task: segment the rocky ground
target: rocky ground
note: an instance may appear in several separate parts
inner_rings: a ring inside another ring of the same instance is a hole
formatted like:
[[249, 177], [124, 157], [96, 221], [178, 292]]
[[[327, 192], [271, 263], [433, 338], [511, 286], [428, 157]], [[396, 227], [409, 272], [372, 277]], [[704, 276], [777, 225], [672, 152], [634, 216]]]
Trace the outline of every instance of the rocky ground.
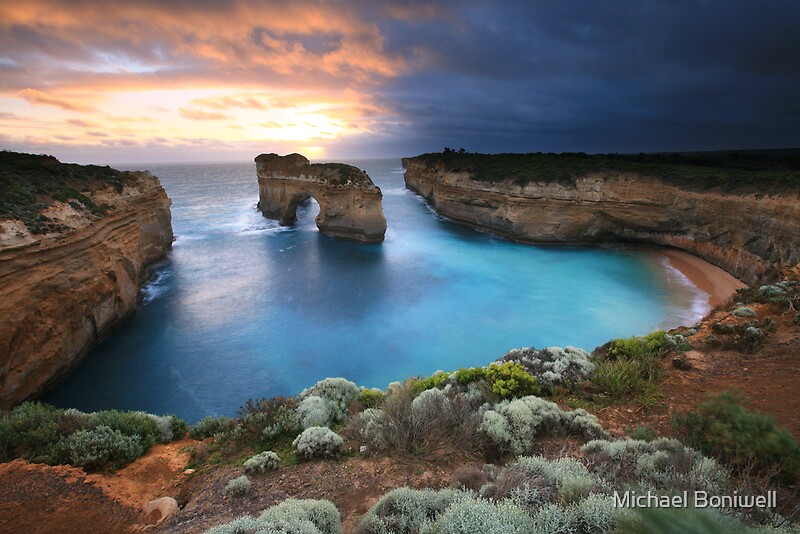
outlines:
[[[241, 474], [241, 469], [230, 465], [210, 466], [196, 472], [185, 472], [189, 459], [186, 448], [197, 443], [188, 439], [154, 447], [148, 454], [113, 475], [86, 475], [81, 469], [35, 465], [20, 460], [0, 465], [0, 532], [199, 532], [243, 514], [254, 514], [289, 497], [330, 499], [342, 513], [346, 531], [352, 531], [358, 520], [386, 491], [399, 486], [439, 488], [451, 484], [457, 467], [483, 461], [443, 451], [398, 457], [362, 455], [356, 452], [336, 461], [312, 461], [251, 477], [254, 490], [244, 498], [226, 498], [223, 488], [228, 480]], [[800, 327], [794, 323], [794, 313], [784, 314], [785, 306], [757, 304], [752, 306], [760, 318], [772, 317], [777, 323], [777, 331], [768, 335], [755, 353], [718, 349], [703, 342], [712, 324], [739, 321], [727, 311], [714, 312], [704, 320], [698, 333], [690, 338], [697, 349], [684, 354], [677, 368], [671, 354], [664, 360], [665, 374], [661, 389], [663, 396], [654, 406], [644, 407], [634, 403], [613, 405], [592, 410], [611, 433], [622, 436], [630, 426], [646, 425], [667, 436], [673, 433], [669, 423], [672, 412], [690, 409], [714, 394], [736, 387], [751, 401], [751, 408], [767, 412], [800, 439], [800, 417], [796, 416], [800, 398], [800, 388], [796, 388], [800, 374]], [[162, 520], [160, 512], [143, 513], [144, 504], [159, 497], [173, 497], [181, 509], [178, 514]], [[579, 444], [562, 438], [542, 441], [539, 452], [549, 457], [575, 453]]]

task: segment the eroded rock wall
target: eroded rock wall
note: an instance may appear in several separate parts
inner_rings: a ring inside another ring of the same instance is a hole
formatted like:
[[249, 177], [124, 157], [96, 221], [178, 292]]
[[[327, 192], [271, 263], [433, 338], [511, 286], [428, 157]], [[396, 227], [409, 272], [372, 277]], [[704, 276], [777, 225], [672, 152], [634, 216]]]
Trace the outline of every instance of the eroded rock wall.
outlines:
[[296, 153], [282, 157], [275, 154], [262, 154], [256, 158], [259, 187], [259, 207], [265, 216], [276, 219], [283, 225], [292, 224], [296, 219], [296, 209], [299, 203], [312, 196], [318, 203], [321, 210], [315, 221], [321, 232], [340, 238], [363, 242], [379, 242], [383, 240], [386, 230], [386, 220], [382, 210], [382, 193], [365, 172], [349, 165], [337, 164], [310, 164], [306, 158]]
[[[134, 312], [139, 301], [139, 288], [148, 273], [148, 267], [165, 256], [173, 240], [169, 198], [157, 179], [148, 173], [136, 173], [135, 178], [129, 178], [120, 194], [110, 188], [95, 193], [95, 199], [114, 206], [112, 210], [99, 218], [85, 219], [75, 216], [63, 218], [74, 228], [58, 235], [28, 236], [14, 244], [11, 239], [0, 240], [0, 407], [8, 408], [41, 392], [73, 367], [106, 332]], [[69, 213], [69, 205], [62, 208]]]
[[750, 284], [767, 280], [776, 269], [793, 266], [800, 262], [800, 199], [796, 192], [776, 195], [728, 194], [717, 191], [690, 191], [666, 184], [657, 178], [631, 174], [590, 174], [577, 179], [574, 184], [550, 182], [533, 182], [521, 185], [509, 180], [493, 183], [474, 181], [468, 173], [449, 172], [437, 165], [428, 165], [415, 158], [403, 159], [406, 186], [424, 197], [437, 212], [456, 221], [492, 230], [515, 240], [538, 243], [565, 243], [586, 244], [622, 241], [671, 246], [690, 252], [722, 268]]

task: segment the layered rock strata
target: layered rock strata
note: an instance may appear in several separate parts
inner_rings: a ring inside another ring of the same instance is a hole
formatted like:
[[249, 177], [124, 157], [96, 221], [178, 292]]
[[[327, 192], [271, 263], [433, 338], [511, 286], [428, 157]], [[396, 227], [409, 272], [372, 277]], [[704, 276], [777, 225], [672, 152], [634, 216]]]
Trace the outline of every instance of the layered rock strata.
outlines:
[[276, 154], [262, 154], [255, 158], [259, 185], [259, 208], [265, 216], [278, 220], [281, 225], [289, 225], [295, 221], [297, 205], [312, 196], [321, 207], [315, 223], [321, 232], [339, 238], [370, 243], [383, 241], [387, 226], [382, 207], [382, 193], [365, 172], [353, 166], [338, 163], [310, 164], [309, 160], [299, 154], [280, 156]]
[[139, 287], [148, 275], [148, 267], [165, 256], [173, 240], [169, 198], [157, 179], [146, 173], [128, 173], [120, 192], [109, 186], [90, 194], [97, 204], [104, 204], [108, 211], [99, 216], [84, 214], [68, 203], [59, 202], [47, 208], [49, 218], [62, 224], [65, 230], [59, 233], [37, 235], [28, 233], [20, 221], [1, 221], [4, 230], [0, 235], [0, 408], [6, 409], [41, 392], [70, 370], [103, 335], [135, 311], [139, 300]]
[[555, 244], [593, 244], [621, 241], [669, 246], [684, 250], [724, 269], [750, 285], [767, 280], [778, 270], [796, 265], [800, 260], [800, 197], [795, 191], [769, 195], [728, 193], [716, 190], [695, 191], [671, 185], [658, 178], [634, 173], [590, 173], [575, 179], [573, 183], [533, 180], [521, 185], [510, 178], [496, 182], [476, 181], [469, 172], [450, 172], [443, 165], [427, 163], [423, 158], [405, 158], [403, 162], [406, 186], [421, 195], [440, 214], [459, 222], [490, 230], [519, 241]]

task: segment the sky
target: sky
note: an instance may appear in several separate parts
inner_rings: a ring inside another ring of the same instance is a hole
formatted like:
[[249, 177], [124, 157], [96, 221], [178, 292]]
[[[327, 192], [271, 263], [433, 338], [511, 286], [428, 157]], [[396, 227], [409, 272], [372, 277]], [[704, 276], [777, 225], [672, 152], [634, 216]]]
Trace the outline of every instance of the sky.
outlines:
[[102, 163], [249, 160], [262, 152], [299, 152], [315, 160], [409, 156], [450, 147], [480, 152], [631, 152], [800, 147], [800, 2], [793, 0], [482, 1], [362, 0], [357, 1], [133, 0], [0, 0], [0, 149], [53, 154], [63, 161]]

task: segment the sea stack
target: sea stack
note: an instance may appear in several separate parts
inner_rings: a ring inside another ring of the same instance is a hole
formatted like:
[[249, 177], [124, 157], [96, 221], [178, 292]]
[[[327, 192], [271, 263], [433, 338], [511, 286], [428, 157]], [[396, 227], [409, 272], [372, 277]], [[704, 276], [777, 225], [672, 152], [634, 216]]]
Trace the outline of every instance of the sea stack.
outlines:
[[382, 207], [382, 193], [365, 172], [353, 166], [340, 163], [311, 164], [307, 158], [297, 153], [284, 156], [272, 154], [262, 154], [255, 158], [259, 187], [259, 208], [266, 217], [278, 220], [281, 225], [289, 225], [295, 222], [297, 205], [310, 197], [314, 198], [320, 206], [320, 212], [316, 219], [317, 226], [322, 233], [344, 239], [367, 243], [382, 242], [387, 226]]

